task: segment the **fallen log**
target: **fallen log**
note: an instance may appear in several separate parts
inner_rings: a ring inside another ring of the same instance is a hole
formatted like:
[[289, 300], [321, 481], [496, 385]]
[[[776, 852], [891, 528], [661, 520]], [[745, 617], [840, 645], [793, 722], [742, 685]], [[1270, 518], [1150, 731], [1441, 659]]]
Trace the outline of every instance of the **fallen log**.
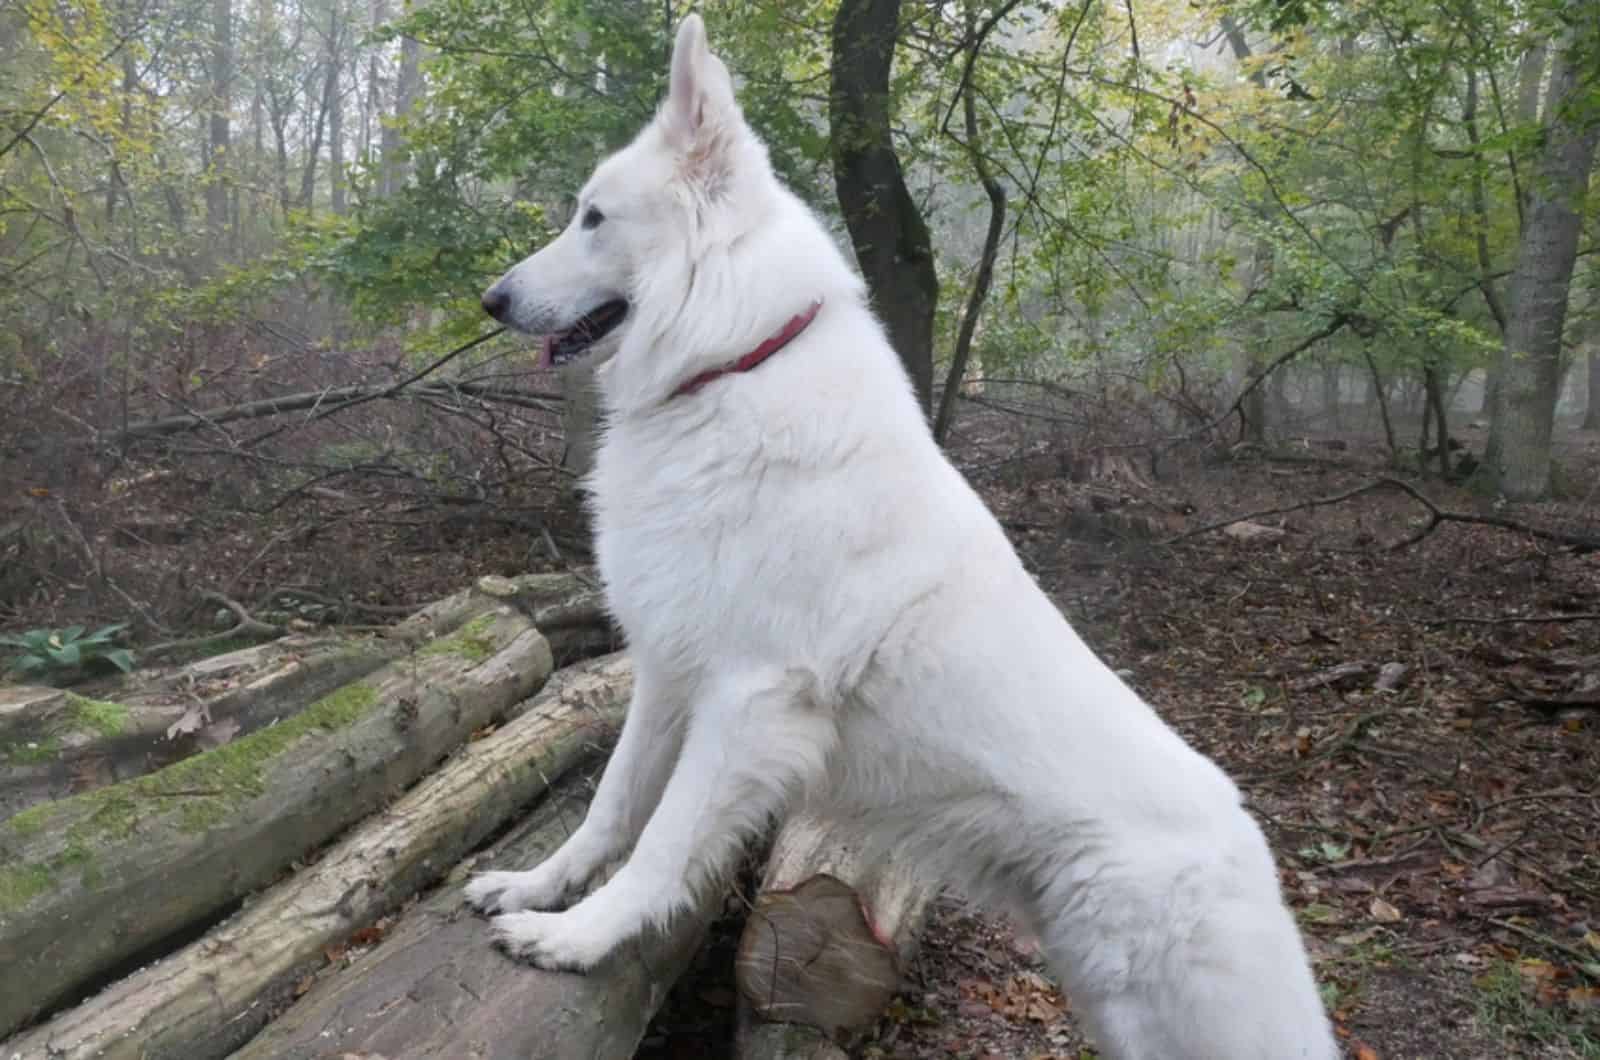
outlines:
[[596, 753], [620, 725], [632, 685], [632, 665], [619, 655], [557, 671], [539, 693], [516, 708], [522, 712], [494, 733], [472, 743], [392, 805], [356, 828], [312, 865], [281, 882], [199, 940], [116, 983], [97, 996], [0, 1046], [0, 1056], [49, 1057], [55, 1060], [214, 1060], [247, 1041], [334, 945], [446, 873], [451, 865], [562, 776]]
[[505, 606], [472, 619], [455, 632], [330, 694], [278, 723], [145, 776], [33, 807], [0, 824], [0, 1034], [7, 1034], [119, 971], [119, 966], [160, 946], [175, 933], [207, 920], [403, 790], [473, 733], [534, 691], [552, 670], [549, 646], [526, 617]]
[[91, 698], [61, 689], [20, 686], [0, 687], [0, 821], [32, 805], [144, 774], [277, 721], [349, 682], [366, 676], [401, 654], [401, 644], [377, 637], [294, 636], [204, 659], [164, 673], [141, 671], [124, 680], [107, 698]]
[[428, 605], [393, 627], [386, 635], [407, 644], [423, 643], [442, 630], [451, 630], [491, 607], [510, 604], [526, 615], [547, 638], [558, 665], [616, 648], [601, 588], [595, 580], [578, 571], [521, 575], [517, 577], [485, 576], [470, 587]]
[[[492, 945], [488, 922], [463, 908], [463, 872], [452, 884], [406, 913], [376, 949], [321, 981], [231, 1060], [313, 1060], [351, 1055], [399, 1060], [448, 1057], [452, 1060], [524, 1060], [528, 1058], [620, 1060], [633, 1056], [650, 1019], [691, 960], [723, 900], [720, 893], [710, 888], [697, 908], [676, 919], [668, 932], [648, 935], [629, 944], [587, 975], [547, 972], [511, 960]], [[588, 795], [568, 778], [493, 854], [473, 868], [526, 868], [552, 853], [584, 816]]]
[[[377, 949], [316, 986], [231, 1060], [312, 1060], [349, 1055], [398, 1059], [524, 1060], [528, 1058], [622, 1060], [633, 1055], [650, 1019], [696, 951], [721, 897], [709, 895], [703, 907], [678, 919], [668, 934], [634, 941], [588, 975], [548, 972], [515, 962], [493, 946], [487, 922], [464, 909], [460, 886], [455, 884], [407, 913]], [[526, 867], [555, 850], [585, 813], [588, 794], [563, 784], [559, 796], [540, 806], [489, 863], [501, 867]]]
[[740, 998], [737, 1056], [742, 1060], [828, 1060], [843, 1055], [834, 1044], [870, 1029], [898, 988], [901, 972], [912, 958], [927, 906], [935, 892], [907, 863], [876, 857], [870, 860], [856, 824], [800, 813], [786, 823], [775, 842], [760, 893], [753, 904], [737, 950], [736, 977]]

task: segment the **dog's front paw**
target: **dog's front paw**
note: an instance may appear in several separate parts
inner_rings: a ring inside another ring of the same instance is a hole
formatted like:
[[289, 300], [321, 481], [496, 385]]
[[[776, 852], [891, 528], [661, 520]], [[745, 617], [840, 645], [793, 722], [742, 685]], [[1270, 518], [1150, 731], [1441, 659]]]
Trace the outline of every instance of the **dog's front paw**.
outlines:
[[496, 942], [509, 954], [529, 961], [547, 970], [586, 972], [600, 962], [622, 939], [608, 932], [596, 931], [585, 923], [585, 919], [573, 913], [514, 912], [495, 917], [492, 926]]
[[529, 871], [491, 871], [476, 875], [465, 888], [465, 900], [479, 911], [490, 914], [514, 912], [529, 909], [555, 909], [560, 907], [568, 889], [551, 874], [536, 869]]

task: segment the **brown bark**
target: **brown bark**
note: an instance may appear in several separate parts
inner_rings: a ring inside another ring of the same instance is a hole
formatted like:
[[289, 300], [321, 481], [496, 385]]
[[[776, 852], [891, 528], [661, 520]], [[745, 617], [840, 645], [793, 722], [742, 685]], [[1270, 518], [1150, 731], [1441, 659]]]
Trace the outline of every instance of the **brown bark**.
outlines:
[[[590, 759], [619, 727], [633, 681], [630, 662], [614, 656], [557, 672], [543, 690], [520, 706], [520, 714], [492, 735], [472, 743], [396, 803], [362, 824], [310, 866], [267, 891], [237, 916], [190, 945], [113, 985], [100, 995], [7, 1044], [5, 1054], [48, 1055], [59, 1060], [213, 1060], [248, 1039], [305, 974], [323, 963], [325, 951], [441, 876], [459, 858], [556, 781]], [[242, 1055], [296, 1056], [283, 1042], [348, 976], [364, 974], [352, 969], [325, 983], [291, 1012], [286, 1028], [270, 1030]], [[581, 819], [580, 783], [568, 783], [534, 813], [536, 823]], [[483, 957], [487, 932], [482, 921], [460, 918], [479, 937], [449, 944], [456, 954]], [[405, 959], [404, 923], [390, 944], [363, 963], [364, 969], [387, 969], [397, 949]], [[423, 909], [458, 914], [459, 893], [452, 887]], [[405, 996], [407, 988], [379, 975], [374, 990], [395, 990], [388, 998]], [[372, 1025], [370, 1011], [363, 1018], [340, 1015], [340, 1028]], [[433, 1007], [407, 1006], [414, 1019], [435, 1019]], [[469, 1056], [465, 1047], [433, 1055]], [[452, 955], [429, 950], [439, 966]], [[409, 914], [427, 922], [427, 912]]]
[[550, 647], [525, 616], [503, 606], [271, 726], [143, 777], [34, 807], [0, 824], [0, 966], [6, 978], [0, 994], [0, 1034], [72, 999], [75, 992], [272, 879], [287, 866], [402, 791], [469, 736], [535, 690], [551, 672]]
[[[918, 877], [911, 866], [869, 854], [855, 825], [801, 814], [787, 822], [775, 842], [763, 883], [741, 938], [737, 962], [737, 980], [741, 996], [740, 1060], [773, 1060], [781, 1056], [827, 1056], [825, 1044], [869, 1030], [897, 989], [901, 972], [914, 954], [917, 938], [933, 889]], [[773, 1022], [791, 1025], [776, 1030]]]
[[892, 139], [889, 84], [899, 25], [900, 0], [842, 0], [832, 23], [829, 108], [833, 170], [838, 199], [859, 265], [892, 344], [907, 371], [925, 416], [931, 409], [933, 327], [939, 286], [929, 231], [908, 186]]

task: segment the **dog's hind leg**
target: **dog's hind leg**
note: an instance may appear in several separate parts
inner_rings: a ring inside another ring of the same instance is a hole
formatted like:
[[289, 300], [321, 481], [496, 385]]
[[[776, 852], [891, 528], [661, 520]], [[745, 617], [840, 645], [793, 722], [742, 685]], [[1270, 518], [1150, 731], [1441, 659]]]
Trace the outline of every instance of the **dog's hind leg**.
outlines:
[[680, 749], [684, 716], [682, 706], [643, 665], [636, 671], [634, 689], [621, 734], [605, 768], [585, 819], [561, 847], [533, 870], [486, 872], [475, 877], [466, 889], [467, 900], [482, 911], [493, 912], [560, 908], [607, 864], [621, 856], [635, 843], [659, 800]]
[[720, 680], [696, 701], [677, 766], [631, 857], [604, 886], [564, 913], [511, 913], [495, 918], [495, 929], [504, 947], [545, 967], [584, 971], [620, 944], [690, 906], [700, 888], [720, 883], [747, 839], [784, 807], [790, 796], [822, 775], [837, 733], [834, 718], [781, 673]]

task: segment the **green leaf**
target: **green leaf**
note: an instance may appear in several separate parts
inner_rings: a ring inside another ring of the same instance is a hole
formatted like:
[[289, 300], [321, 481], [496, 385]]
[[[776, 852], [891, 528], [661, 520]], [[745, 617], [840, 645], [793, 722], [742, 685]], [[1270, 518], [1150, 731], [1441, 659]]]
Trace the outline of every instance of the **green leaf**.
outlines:
[[124, 673], [130, 673], [134, 667], [134, 659], [132, 653], [126, 649], [118, 649], [105, 654], [103, 658], [111, 663]]
[[60, 667], [71, 667], [79, 665], [81, 661], [81, 651], [79, 645], [75, 642], [65, 644], [50, 653], [51, 661]]
[[75, 625], [59, 631], [59, 636], [62, 642], [70, 642], [78, 640], [83, 634], [85, 627], [81, 625]]

